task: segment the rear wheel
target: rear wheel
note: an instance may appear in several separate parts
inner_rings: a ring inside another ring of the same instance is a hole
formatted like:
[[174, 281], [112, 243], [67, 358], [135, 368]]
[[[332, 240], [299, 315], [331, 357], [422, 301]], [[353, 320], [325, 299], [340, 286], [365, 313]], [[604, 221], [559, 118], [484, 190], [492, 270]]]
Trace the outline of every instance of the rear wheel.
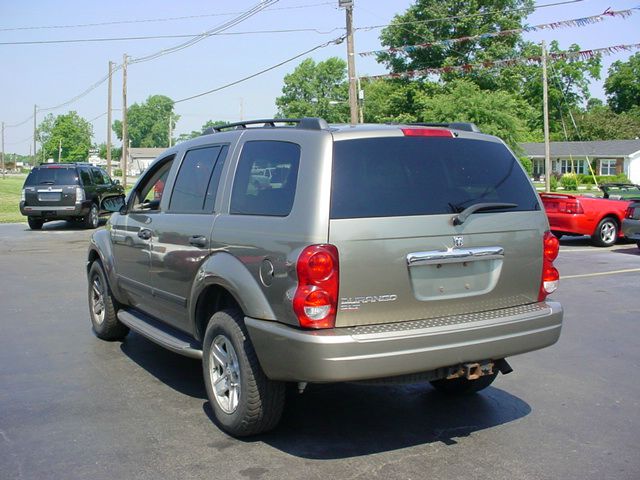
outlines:
[[222, 428], [231, 435], [240, 437], [258, 434], [275, 428], [279, 422], [283, 410], [285, 394], [285, 383], [269, 380], [262, 370], [244, 325], [242, 313], [234, 308], [215, 313], [211, 318], [205, 334], [203, 346], [203, 370], [206, 390], [216, 419]]
[[604, 217], [598, 224], [592, 236], [592, 241], [596, 246], [605, 247], [611, 246], [615, 244], [618, 236], [618, 226], [616, 221], [610, 217]]
[[452, 379], [441, 379], [430, 382], [433, 387], [440, 392], [450, 395], [466, 395], [478, 392], [490, 386], [497, 376], [497, 372], [491, 375], [485, 375], [474, 380], [470, 380], [464, 377], [460, 377]]
[[91, 322], [95, 333], [101, 339], [110, 341], [123, 339], [129, 333], [129, 328], [120, 322], [117, 317], [117, 312], [115, 306], [115, 301], [112, 296], [101, 264], [96, 260], [90, 268], [89, 277], [89, 281], [88, 296]]
[[93, 229], [97, 228], [99, 224], [99, 215], [98, 208], [96, 204], [92, 204], [88, 213], [84, 218], [84, 225], [86, 228]]
[[34, 230], [38, 230], [42, 229], [44, 222], [42, 219], [31, 217], [27, 217], [28, 222], [30, 229]]

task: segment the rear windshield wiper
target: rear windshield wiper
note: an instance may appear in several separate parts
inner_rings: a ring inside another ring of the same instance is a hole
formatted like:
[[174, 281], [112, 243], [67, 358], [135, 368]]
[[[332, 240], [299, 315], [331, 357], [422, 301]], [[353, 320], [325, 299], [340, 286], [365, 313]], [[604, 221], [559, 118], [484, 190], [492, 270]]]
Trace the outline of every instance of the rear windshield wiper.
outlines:
[[483, 211], [501, 209], [506, 209], [515, 208], [519, 205], [512, 203], [505, 203], [497, 202], [495, 203], [477, 203], [470, 206], [466, 208], [461, 212], [453, 217], [453, 225], [461, 225], [469, 216], [478, 211]]
[[40, 182], [39, 183], [39, 184], [43, 184], [52, 185], [56, 182], [52, 181], [42, 181]]

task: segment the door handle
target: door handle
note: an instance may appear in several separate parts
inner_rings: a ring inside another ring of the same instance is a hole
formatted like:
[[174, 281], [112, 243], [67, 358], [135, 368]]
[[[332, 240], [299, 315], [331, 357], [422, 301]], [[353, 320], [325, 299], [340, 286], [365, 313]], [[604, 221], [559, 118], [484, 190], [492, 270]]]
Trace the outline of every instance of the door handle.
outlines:
[[201, 248], [202, 248], [206, 247], [207, 243], [207, 238], [204, 236], [198, 235], [194, 235], [189, 238], [189, 244], [196, 247]]
[[142, 228], [144, 229], [140, 229], [137, 235], [138, 235], [138, 237], [144, 240], [148, 240], [151, 239], [152, 235], [152, 231], [148, 229]]

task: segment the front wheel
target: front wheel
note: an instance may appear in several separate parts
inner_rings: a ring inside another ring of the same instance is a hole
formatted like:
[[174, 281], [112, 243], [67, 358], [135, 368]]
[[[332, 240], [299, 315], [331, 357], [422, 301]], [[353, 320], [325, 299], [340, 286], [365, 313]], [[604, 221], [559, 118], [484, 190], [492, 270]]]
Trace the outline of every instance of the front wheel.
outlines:
[[262, 370], [253, 347], [248, 336], [241, 311], [230, 309], [215, 313], [211, 318], [206, 331], [203, 346], [203, 369], [206, 391], [216, 419], [221, 427], [230, 434], [239, 437], [259, 434], [275, 428], [279, 422], [283, 411], [285, 394], [285, 383], [269, 380]]
[[598, 224], [592, 236], [592, 240], [595, 245], [601, 247], [606, 247], [614, 245], [616, 243], [618, 235], [618, 226], [615, 220], [610, 217], [604, 217]]
[[497, 376], [497, 372], [491, 375], [485, 375], [474, 380], [470, 380], [464, 377], [460, 377], [452, 379], [442, 379], [431, 381], [431, 385], [437, 390], [448, 395], [469, 395], [480, 391], [490, 386]]

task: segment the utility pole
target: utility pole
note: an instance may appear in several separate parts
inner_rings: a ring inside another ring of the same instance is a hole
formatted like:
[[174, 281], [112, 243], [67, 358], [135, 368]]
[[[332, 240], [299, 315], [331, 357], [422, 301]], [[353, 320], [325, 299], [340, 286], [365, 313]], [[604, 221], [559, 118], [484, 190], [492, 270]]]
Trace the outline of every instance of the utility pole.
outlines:
[[37, 152], [36, 146], [37, 130], [36, 121], [37, 105], [34, 104], [33, 119], [33, 165], [31, 166], [35, 166], [37, 162], [36, 160]]
[[63, 140], [59, 139], [59, 143], [58, 158], [58, 163], [62, 162], [61, 161], [61, 154], [62, 144], [61, 146], [62, 141]]
[[111, 135], [112, 113], [112, 84], [113, 62], [109, 60], [108, 94], [107, 119], [107, 128], [106, 147], [106, 151], [107, 171], [110, 176], [112, 175], [111, 168]]
[[170, 113], [169, 120], [169, 130], [168, 128], [169, 139], [168, 143], [170, 149], [172, 146], [172, 115], [174, 114]]
[[1, 124], [1, 151], [0, 156], [1, 154], [1, 160], [2, 178], [5, 179], [5, 166], [4, 145], [4, 131], [5, 125], [4, 120]]
[[126, 190], [127, 184], [127, 161], [129, 141], [128, 138], [127, 111], [127, 64], [128, 58], [126, 52], [123, 56], [123, 96], [122, 119], [122, 154], [121, 163], [123, 179], [123, 186]]
[[545, 191], [550, 193], [550, 188], [551, 164], [550, 153], [549, 130], [548, 99], [547, 70], [547, 57], [545, 41], [542, 41], [542, 64], [543, 86], [543, 109], [545, 156]]
[[354, 51], [353, 26], [353, 0], [339, 0], [339, 7], [344, 7], [346, 12], [347, 52], [349, 87], [350, 123], [354, 124], [358, 123], [358, 106], [357, 89], [356, 84], [357, 80], [356, 75]]

